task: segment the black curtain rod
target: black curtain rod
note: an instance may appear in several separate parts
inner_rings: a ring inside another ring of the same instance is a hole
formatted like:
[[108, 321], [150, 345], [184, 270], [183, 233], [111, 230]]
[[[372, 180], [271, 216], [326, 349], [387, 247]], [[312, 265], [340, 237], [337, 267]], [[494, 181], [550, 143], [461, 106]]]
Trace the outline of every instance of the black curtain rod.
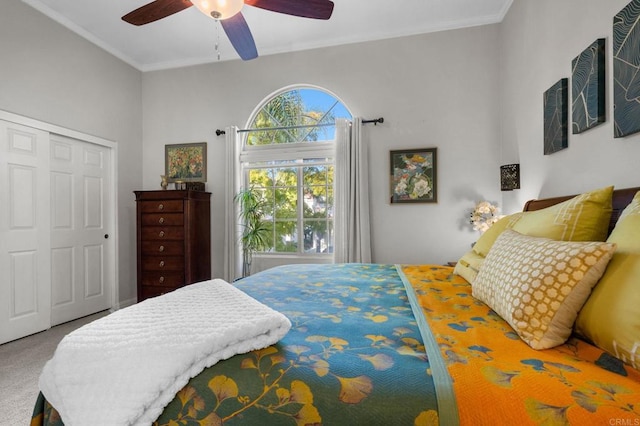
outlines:
[[[323, 124], [315, 125], [310, 125], [292, 126], [279, 128], [257, 129], [239, 129], [238, 131], [239, 133], [252, 131], [269, 130], [281, 130], [291, 128], [317, 127], [320, 126], [331, 126], [335, 124]], [[380, 116], [380, 118], [368, 120], [362, 120], [362, 123], [365, 124], [373, 123], [375, 125], [384, 123], [384, 118]], [[225, 135], [226, 133], [224, 130], [218, 129], [215, 132], [217, 136]]]

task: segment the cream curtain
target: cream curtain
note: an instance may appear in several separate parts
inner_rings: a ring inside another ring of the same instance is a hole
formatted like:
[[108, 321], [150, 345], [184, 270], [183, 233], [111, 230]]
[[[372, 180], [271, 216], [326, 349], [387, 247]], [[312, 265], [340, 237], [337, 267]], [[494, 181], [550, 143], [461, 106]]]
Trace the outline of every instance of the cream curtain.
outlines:
[[335, 232], [334, 259], [336, 263], [371, 263], [371, 257], [368, 170], [368, 147], [362, 136], [362, 118], [354, 117], [353, 122], [343, 119], [337, 119], [336, 127], [335, 210]]
[[225, 248], [224, 252], [225, 260], [224, 279], [231, 282], [237, 278], [241, 277], [241, 272], [242, 259], [239, 253], [239, 248], [238, 243], [241, 230], [238, 218], [238, 214], [234, 198], [239, 189], [241, 176], [240, 175], [241, 171], [239, 155], [240, 154], [239, 147], [240, 142], [237, 127], [233, 126], [225, 128], [226, 151], [225, 174], [226, 178], [225, 189], [225, 201], [226, 205], [225, 222], [225, 235], [224, 242]]

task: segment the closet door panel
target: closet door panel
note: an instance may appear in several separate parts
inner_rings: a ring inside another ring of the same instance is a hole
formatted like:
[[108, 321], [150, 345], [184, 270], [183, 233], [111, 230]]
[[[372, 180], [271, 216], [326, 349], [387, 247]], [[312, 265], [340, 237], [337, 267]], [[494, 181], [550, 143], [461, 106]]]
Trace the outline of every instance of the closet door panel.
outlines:
[[0, 120], [0, 181], [5, 186], [0, 193], [0, 343], [2, 343], [47, 329], [50, 325], [51, 267], [50, 252], [50, 205], [48, 165], [49, 133], [32, 128]]
[[105, 147], [58, 135], [51, 135], [51, 181], [52, 207], [55, 218], [52, 223], [52, 250], [67, 250], [70, 254], [64, 259], [70, 259], [61, 265], [59, 273], [53, 276], [52, 289], [55, 302], [52, 307], [52, 325], [56, 325], [70, 320], [110, 308], [112, 299], [111, 294], [112, 283], [115, 279], [113, 270], [114, 260], [111, 255], [113, 242], [109, 237], [112, 232], [110, 215], [113, 208], [108, 189], [111, 180], [110, 165], [111, 151]]
[[84, 292], [84, 298], [86, 299], [103, 296], [105, 293], [105, 288], [102, 269], [102, 265], [104, 265], [104, 251], [102, 245], [87, 246], [84, 247], [84, 259], [85, 263], [84, 272], [84, 281], [85, 285]]
[[74, 287], [74, 279], [75, 259], [73, 247], [59, 247], [52, 250], [52, 307], [57, 307], [68, 304], [73, 303], [74, 299], [73, 289]]
[[10, 254], [10, 266], [11, 308], [10, 314], [12, 319], [22, 318], [37, 315], [38, 309], [37, 268], [37, 254], [33, 251], [15, 251]]

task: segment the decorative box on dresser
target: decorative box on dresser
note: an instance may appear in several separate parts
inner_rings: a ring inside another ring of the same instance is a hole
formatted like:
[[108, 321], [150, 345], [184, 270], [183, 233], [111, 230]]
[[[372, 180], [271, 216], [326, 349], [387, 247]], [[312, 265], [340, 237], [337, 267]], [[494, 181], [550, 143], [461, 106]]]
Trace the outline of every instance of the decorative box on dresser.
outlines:
[[157, 191], [135, 191], [137, 211], [137, 290], [139, 302], [147, 298], [157, 296], [191, 283], [211, 279], [210, 216], [210, 192], [183, 190], [159, 190]]

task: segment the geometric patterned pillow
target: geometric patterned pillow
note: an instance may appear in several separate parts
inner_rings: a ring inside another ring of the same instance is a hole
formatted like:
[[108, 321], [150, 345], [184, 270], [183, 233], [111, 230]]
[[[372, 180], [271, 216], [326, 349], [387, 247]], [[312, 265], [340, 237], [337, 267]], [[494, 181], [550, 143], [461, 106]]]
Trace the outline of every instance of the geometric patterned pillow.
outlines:
[[569, 242], [526, 236], [512, 230], [505, 230], [496, 240], [488, 254], [472, 286], [472, 295], [484, 302], [506, 321], [527, 344], [535, 349], [547, 349], [564, 343], [570, 335], [578, 312], [586, 301], [592, 289], [604, 272], [616, 248], [615, 244], [600, 242]]
[[617, 249], [606, 271], [578, 316], [576, 324], [576, 331], [602, 349], [635, 368], [640, 370], [640, 192], [638, 192], [630, 204], [625, 208], [607, 242], [617, 244]]

